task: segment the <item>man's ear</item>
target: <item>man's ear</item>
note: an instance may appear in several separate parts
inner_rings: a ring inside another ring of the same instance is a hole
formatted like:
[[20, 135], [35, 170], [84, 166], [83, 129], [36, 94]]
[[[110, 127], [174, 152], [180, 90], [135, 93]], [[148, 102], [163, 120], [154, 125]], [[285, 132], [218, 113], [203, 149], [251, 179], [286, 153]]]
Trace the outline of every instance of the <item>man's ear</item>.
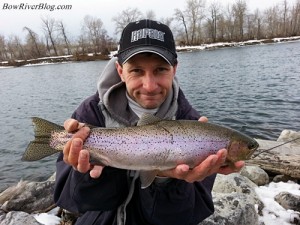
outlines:
[[122, 81], [124, 82], [123, 75], [123, 68], [119, 63], [117, 60], [115, 63], [116, 69]]

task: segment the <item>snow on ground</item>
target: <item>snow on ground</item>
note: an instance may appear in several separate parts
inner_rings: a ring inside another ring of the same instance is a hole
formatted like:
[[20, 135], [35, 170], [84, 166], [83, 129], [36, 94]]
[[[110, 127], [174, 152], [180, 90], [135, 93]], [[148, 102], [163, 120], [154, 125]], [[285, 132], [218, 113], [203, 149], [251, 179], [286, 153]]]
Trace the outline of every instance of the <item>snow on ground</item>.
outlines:
[[256, 188], [256, 192], [264, 204], [265, 206], [263, 210], [263, 216], [260, 217], [260, 221], [267, 225], [275, 225], [273, 224], [288, 225], [293, 224], [294, 218], [300, 219], [300, 213], [292, 210], [286, 210], [274, 200], [274, 197], [281, 192], [288, 192], [295, 195], [300, 195], [300, 185], [296, 183], [290, 181], [286, 183], [282, 182], [276, 183], [272, 182], [268, 185], [262, 186]]
[[45, 213], [35, 214], [34, 217], [38, 222], [44, 225], [59, 225], [60, 223], [60, 218], [54, 215], [58, 214], [57, 213], [59, 209], [58, 207], [52, 210], [47, 213]]
[[[260, 186], [256, 188], [256, 192], [266, 207], [263, 210], [263, 216], [260, 216], [260, 221], [267, 225], [272, 225], [276, 224], [281, 225], [289, 225], [293, 224], [294, 218], [300, 219], [300, 213], [292, 210], [286, 210], [275, 201], [274, 197], [281, 192], [289, 192], [295, 195], [300, 195], [300, 185], [296, 183], [290, 181], [286, 183], [282, 182], [276, 183], [272, 182], [269, 184], [264, 186]], [[43, 213], [34, 215], [35, 219], [39, 222], [44, 225], [60, 225], [60, 218], [54, 215], [57, 213], [58, 208], [56, 208], [48, 213]]]

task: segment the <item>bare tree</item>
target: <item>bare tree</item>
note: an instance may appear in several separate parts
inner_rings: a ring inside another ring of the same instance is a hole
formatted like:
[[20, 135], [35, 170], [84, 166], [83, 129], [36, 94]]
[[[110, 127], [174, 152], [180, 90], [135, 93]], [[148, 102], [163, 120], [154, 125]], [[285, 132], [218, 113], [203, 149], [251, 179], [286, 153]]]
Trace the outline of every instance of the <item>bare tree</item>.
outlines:
[[256, 39], [260, 39], [264, 37], [263, 26], [262, 21], [262, 17], [260, 12], [259, 9], [256, 9], [254, 15], [254, 36]]
[[279, 6], [277, 5], [267, 9], [264, 13], [265, 15], [264, 20], [266, 31], [266, 37], [269, 38], [273, 38], [278, 36], [280, 32], [279, 31], [279, 14], [280, 16]]
[[235, 27], [234, 20], [234, 15], [232, 6], [228, 4], [225, 11], [224, 12], [225, 17], [224, 21], [225, 33], [225, 40], [230, 41], [234, 40]]
[[4, 36], [2, 35], [0, 35], [0, 59], [1, 61], [8, 60], [8, 55], [6, 45], [6, 41]]
[[47, 42], [48, 49], [50, 54], [51, 54], [50, 47], [48, 40], [50, 41], [53, 49], [56, 56], [58, 56], [58, 55], [56, 47], [54, 32], [55, 32], [55, 23], [56, 25], [55, 19], [49, 17], [43, 18], [42, 16], [41, 20], [42, 18], [43, 25], [43, 29], [45, 33], [45, 35]]
[[171, 27], [171, 23], [173, 22], [174, 18], [170, 17], [166, 17], [164, 18], [160, 18], [160, 20], [159, 21], [165, 24], [170, 27]]
[[37, 57], [41, 57], [42, 56], [38, 46], [38, 35], [32, 30], [28, 27], [24, 27], [23, 30], [27, 31], [28, 33], [26, 37], [28, 49], [27, 52], [30, 51], [30, 55], [35, 58]]
[[291, 30], [290, 34], [293, 36], [296, 35], [300, 35], [300, 0], [298, 0], [295, 4], [291, 9]]
[[208, 34], [209, 32], [208, 36], [211, 37], [212, 41], [215, 42], [216, 42], [217, 38], [217, 25], [220, 15], [220, 11], [221, 7], [219, 2], [215, 1], [211, 3], [209, 7], [210, 15], [211, 16], [207, 18]]
[[79, 53], [83, 54], [87, 53], [88, 44], [84, 34], [81, 34], [78, 38], [78, 42], [77, 53]]
[[12, 59], [16, 60], [17, 59], [25, 59], [24, 50], [19, 37], [15, 35], [10, 35], [8, 40], [7, 43], [7, 50], [10, 56], [9, 58]]
[[147, 19], [156, 20], [156, 16], [154, 11], [152, 10], [148, 10], [145, 15], [146, 20]]
[[283, 36], [287, 36], [288, 22], [288, 5], [287, 0], [283, 0], [283, 7], [282, 18], [283, 16], [282, 21], [282, 29], [281, 33]]
[[223, 41], [225, 40], [226, 32], [226, 22], [225, 18], [223, 14], [220, 14], [218, 20], [217, 26], [218, 34], [218, 39], [219, 41]]
[[120, 34], [128, 23], [136, 21], [141, 19], [142, 18], [142, 14], [140, 10], [137, 8], [128, 8], [124, 10], [116, 16], [112, 18], [112, 20], [115, 24], [115, 33], [116, 35]]
[[205, 8], [204, 0], [187, 0], [186, 2], [186, 6], [184, 10], [179, 9], [175, 9], [174, 14], [174, 16], [175, 20], [179, 21], [183, 27], [184, 29], [185, 36], [185, 40], [181, 40], [180, 42], [181, 44], [194, 45], [200, 43], [201, 39], [201, 23], [204, 17], [204, 6]]
[[[221, 1], [215, 0], [205, 9], [205, 0], [185, 0], [186, 4], [183, 9], [175, 9], [172, 17], [161, 18], [160, 21], [170, 26], [174, 21], [178, 22], [172, 28], [176, 42], [182, 45], [197, 45], [203, 42], [230, 41], [240, 41], [250, 39], [256, 39], [293, 36], [300, 36], [300, 0], [294, 0], [293, 4], [287, 0], [283, 0], [278, 4], [271, 7], [263, 11], [256, 10], [248, 13], [246, 0], [235, 0], [235, 3], [224, 6], [220, 4]], [[42, 28], [45, 35], [39, 35], [27, 26], [22, 29], [26, 32], [24, 44], [18, 36], [14, 35], [7, 37], [0, 35], [0, 61], [7, 60], [25, 59], [56, 55], [67, 50], [68, 54], [72, 54], [72, 48], [65, 25], [62, 21], [57, 21], [51, 17], [42, 18]], [[77, 53], [85, 53], [92, 52], [97, 53], [106, 53], [110, 50], [115, 49], [116, 41], [112, 39], [108, 36], [101, 19], [88, 16], [86, 16], [82, 25], [82, 32], [77, 38], [77, 44], [72, 46], [77, 49]], [[119, 13], [112, 19], [115, 24], [115, 31], [118, 35], [129, 22], [136, 21], [145, 17], [149, 19], [155, 19], [155, 12], [152, 10], [147, 11], [144, 15], [136, 8], [127, 8]]]
[[179, 44], [190, 45], [189, 38], [189, 33], [187, 27], [187, 25], [184, 13], [179, 9], [175, 9], [175, 13], [174, 15], [176, 20], [181, 22], [184, 28], [185, 34], [185, 39], [187, 40], [183, 41], [179, 41], [182, 42]]
[[92, 47], [94, 53], [97, 54], [104, 51], [107, 47], [107, 38], [108, 40], [107, 32], [103, 27], [103, 23], [101, 19], [99, 18], [92, 17], [88, 15], [84, 17], [84, 24], [82, 28], [83, 32], [86, 33], [87, 33], [88, 42], [90, 43], [91, 49]]
[[191, 41], [190, 39], [191, 44], [196, 44], [200, 43], [201, 39], [201, 23], [202, 21], [205, 17], [204, 12], [205, 4], [204, 0], [187, 0], [187, 3], [186, 8], [184, 12], [188, 21], [189, 25], [189, 31], [191, 34]]
[[67, 47], [68, 55], [70, 55], [72, 54], [70, 43], [68, 37], [67, 39], [66, 31], [65, 27], [62, 21], [58, 21], [57, 25], [58, 29], [59, 30], [65, 44], [66, 49]]
[[233, 10], [235, 18], [235, 25], [237, 28], [237, 32], [236, 36], [237, 40], [244, 40], [244, 20], [246, 15], [247, 5], [245, 1], [246, 0], [237, 0], [235, 4], [233, 4]]

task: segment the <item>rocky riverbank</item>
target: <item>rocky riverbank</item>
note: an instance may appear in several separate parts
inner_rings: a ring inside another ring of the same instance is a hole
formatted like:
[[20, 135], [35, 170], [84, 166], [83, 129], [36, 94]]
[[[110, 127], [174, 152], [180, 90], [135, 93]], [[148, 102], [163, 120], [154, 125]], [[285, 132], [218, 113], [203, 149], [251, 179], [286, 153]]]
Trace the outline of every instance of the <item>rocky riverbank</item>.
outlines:
[[109, 55], [95, 54], [76, 54], [74, 55], [59, 56], [47, 57], [39, 58], [35, 59], [21, 60], [12, 60], [8, 61], [0, 62], [0, 67], [17, 67], [29, 65], [51, 64], [57, 63], [72, 62], [90, 61], [105, 60], [109, 60], [110, 56]]
[[[114, 51], [109, 54], [105, 55], [99, 54], [80, 54], [61, 56], [46, 57], [34, 59], [22, 60], [13, 60], [0, 62], [0, 67], [16, 67], [28, 65], [33, 65], [48, 64], [68, 62], [89, 61], [104, 60], [108, 60], [118, 52]], [[293, 36], [295, 37], [275, 38], [271, 39], [251, 40], [239, 42], [226, 42], [212, 43], [204, 44], [196, 46], [177, 46], [176, 48], [177, 52], [199, 51], [202, 50], [211, 50], [220, 48], [235, 47], [247, 46], [252, 45], [261, 45], [266, 44], [279, 43], [293, 41], [300, 41], [300, 36]]]
[[203, 44], [199, 46], [177, 46], [176, 48], [177, 52], [195, 51], [204, 50], [212, 50], [220, 48], [237, 47], [249, 46], [254, 45], [273, 44], [287, 42], [294, 41], [298, 41], [300, 40], [300, 36], [296, 36], [292, 37], [280, 38], [267, 39], [255, 40], [251, 40], [239, 42], [221, 42], [217, 43]]
[[[213, 191], [213, 199], [215, 207], [215, 213], [204, 221], [198, 225], [211, 225], [215, 224], [232, 225], [244, 225], [249, 224], [253, 225], [294, 224], [300, 224], [300, 190], [299, 179], [284, 174], [276, 173], [264, 170], [260, 166], [253, 164], [247, 164], [240, 173], [235, 173], [228, 175], [217, 175]], [[15, 186], [8, 188], [0, 194], [0, 225], [7, 225], [11, 224], [18, 225], [29, 224], [33, 225], [43, 224], [47, 225], [62, 224], [72, 224], [75, 220], [77, 216], [68, 213], [56, 207], [52, 199], [55, 177], [55, 175], [45, 182], [31, 182], [21, 181]], [[269, 154], [293, 154], [300, 155], [300, 144], [296, 141], [290, 143], [290, 148], [293, 152], [269, 152]], [[278, 139], [286, 141], [300, 137], [300, 132], [284, 131]], [[265, 147], [264, 141], [258, 141]], [[273, 145], [279, 144], [281, 141], [273, 143]]]

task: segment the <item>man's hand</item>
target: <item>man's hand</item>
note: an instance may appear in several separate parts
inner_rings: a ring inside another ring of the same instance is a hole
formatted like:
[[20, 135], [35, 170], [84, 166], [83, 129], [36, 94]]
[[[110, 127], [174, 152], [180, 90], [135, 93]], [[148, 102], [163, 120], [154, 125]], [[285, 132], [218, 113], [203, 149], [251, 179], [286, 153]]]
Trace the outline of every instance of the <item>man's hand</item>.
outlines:
[[86, 173], [86, 172], [90, 171], [90, 175], [92, 178], [96, 178], [100, 177], [101, 174], [103, 169], [103, 166], [95, 166], [90, 164], [90, 159], [89, 152], [86, 150], [82, 149], [83, 147], [83, 141], [88, 137], [90, 130], [87, 126], [86, 128], [83, 123], [79, 123], [77, 120], [73, 119], [69, 119], [64, 122], [64, 128], [69, 132], [73, 132], [77, 131], [73, 136], [71, 140], [66, 144], [63, 151], [64, 157], [64, 162], [72, 166], [74, 170], [76, 170], [82, 173]]
[[227, 154], [227, 150], [225, 149], [220, 149], [216, 154], [208, 156], [205, 160], [195, 167], [191, 169], [190, 169], [188, 165], [184, 164], [179, 164], [176, 168], [169, 170], [159, 172], [158, 176], [162, 176], [175, 178], [184, 180], [191, 183], [197, 181], [201, 181], [207, 177], [215, 173], [228, 174], [235, 172], [237, 172], [244, 166], [244, 162], [242, 161], [236, 162], [233, 167], [225, 166], [223, 166], [225, 162]]

